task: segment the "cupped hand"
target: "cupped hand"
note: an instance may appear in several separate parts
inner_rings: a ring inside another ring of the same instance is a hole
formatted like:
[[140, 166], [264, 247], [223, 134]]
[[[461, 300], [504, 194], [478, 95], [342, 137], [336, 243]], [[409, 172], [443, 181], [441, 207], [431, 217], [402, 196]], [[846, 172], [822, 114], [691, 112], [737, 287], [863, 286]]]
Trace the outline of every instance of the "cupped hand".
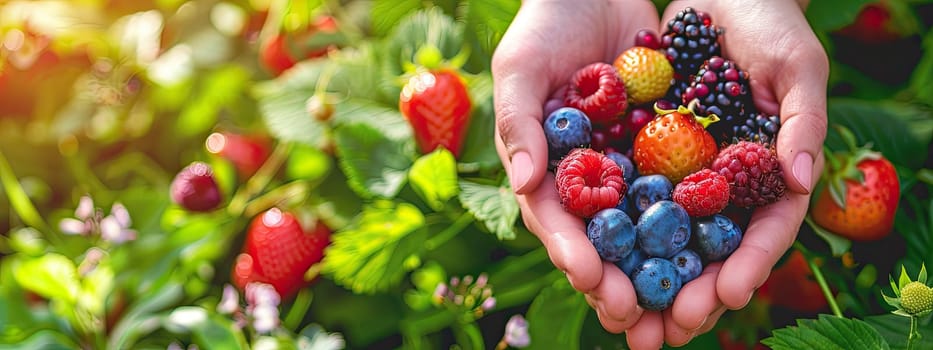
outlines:
[[[542, 242], [555, 266], [564, 272], [574, 288], [584, 293], [606, 329], [618, 333], [635, 325], [643, 311], [637, 305], [632, 284], [621, 270], [610, 263], [603, 262], [587, 238], [583, 220], [568, 213], [562, 208], [552, 173], [547, 172], [548, 149], [542, 126], [545, 102], [552, 96], [559, 96], [559, 89], [567, 83], [575, 71], [593, 62], [611, 63], [625, 49], [633, 45], [637, 30], [658, 28], [657, 9], [648, 0], [607, 0], [556, 1], [530, 0], [524, 2], [493, 56], [492, 71], [495, 83], [494, 99], [496, 119], [496, 141], [497, 149], [519, 203], [524, 223]], [[659, 324], [657, 330], [663, 332]]]
[[[726, 309], [740, 309], [748, 303], [756, 289], [766, 280], [777, 261], [791, 246], [807, 211], [811, 191], [822, 169], [822, 147], [826, 131], [826, 89], [829, 69], [826, 54], [804, 17], [805, 1], [783, 0], [761, 1], [677, 0], [670, 4], [662, 17], [662, 28], [680, 10], [689, 7], [709, 13], [714, 24], [725, 28], [725, 33], [720, 39], [724, 56], [736, 62], [739, 67], [749, 72], [755, 105], [764, 113], [780, 115], [782, 125], [775, 146], [788, 189], [786, 198], [755, 211], [739, 247], [725, 262], [708, 266], [700, 277], [684, 286], [671, 308], [658, 315], [645, 314], [638, 325], [627, 332], [630, 344], [635, 341], [633, 348], [659, 348], [664, 342], [675, 346], [687, 343], [692, 337], [709, 331]], [[664, 333], [656, 332], [659, 327], [663, 327]]]

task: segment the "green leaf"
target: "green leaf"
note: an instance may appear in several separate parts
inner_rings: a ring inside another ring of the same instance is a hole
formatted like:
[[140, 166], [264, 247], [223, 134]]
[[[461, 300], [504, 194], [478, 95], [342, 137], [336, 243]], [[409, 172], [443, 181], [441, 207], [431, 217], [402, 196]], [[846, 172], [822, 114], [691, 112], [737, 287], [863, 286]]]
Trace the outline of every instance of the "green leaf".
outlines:
[[829, 246], [833, 256], [838, 257], [849, 251], [852, 245], [852, 241], [850, 240], [835, 234], [827, 230], [815, 223], [808, 214], [805, 218], [806, 223], [810, 226], [814, 233], [825, 241]]
[[0, 350], [34, 349], [53, 350], [60, 350], [76, 349], [80, 348], [75, 342], [61, 332], [50, 329], [45, 329], [37, 332], [20, 342], [13, 344], [0, 344]]
[[373, 3], [371, 13], [373, 31], [379, 36], [383, 36], [390, 32], [403, 18], [419, 9], [423, 7], [423, 2], [419, 0], [375, 0]]
[[405, 183], [408, 170], [412, 163], [410, 156], [413, 152], [413, 145], [410, 140], [402, 141], [390, 139], [381, 131], [371, 126], [364, 124], [344, 125], [336, 130], [336, 138], [337, 152], [341, 168], [347, 176], [350, 187], [361, 196], [368, 197], [379, 196], [389, 198], [394, 197]]
[[[873, 149], [881, 153], [894, 164], [906, 166], [911, 169], [921, 169], [928, 152], [928, 145], [933, 137], [933, 111], [921, 109], [915, 106], [891, 101], [873, 102], [843, 98], [833, 98], [828, 100], [827, 111], [830, 125], [837, 124], [844, 126], [853, 132], [859, 145], [871, 143]], [[846, 150], [845, 142], [832, 127], [828, 132], [825, 144], [832, 150]]]
[[386, 290], [398, 284], [407, 270], [414, 267], [404, 266], [405, 259], [420, 254], [427, 233], [424, 229], [425, 219], [419, 208], [407, 203], [395, 203], [384, 200], [379, 200], [364, 208], [357, 219], [346, 228], [332, 235], [332, 242], [325, 254], [323, 273], [332, 276], [335, 282], [358, 293], [369, 294]]
[[333, 166], [331, 159], [325, 152], [315, 148], [302, 145], [295, 145], [289, 153], [285, 166], [285, 172], [288, 179], [308, 181], [315, 183], [322, 180], [330, 171]]
[[442, 210], [448, 200], [459, 194], [458, 179], [455, 159], [451, 152], [443, 148], [439, 148], [434, 151], [419, 158], [413, 164], [409, 172], [409, 180], [413, 188], [430, 207], [436, 211]]
[[933, 31], [928, 31], [923, 40], [923, 46], [925, 54], [921, 58], [911, 76], [910, 87], [917, 99], [933, 106]]
[[572, 288], [566, 280], [562, 278], [552, 286], [545, 289], [533, 300], [527, 312], [528, 330], [531, 341], [527, 349], [579, 349], [580, 335], [583, 323], [589, 309], [583, 295]]
[[902, 265], [900, 275], [898, 281], [898, 288], [901, 289], [909, 283], [911, 282], [911, 280], [906, 270], [906, 267]]
[[231, 320], [219, 315], [212, 315], [204, 308], [197, 306], [184, 306], [177, 308], [163, 319], [164, 326], [168, 329], [177, 332], [189, 332], [194, 335], [195, 341], [202, 349], [243, 349], [248, 346], [241, 330]]
[[821, 314], [817, 320], [807, 319], [797, 320], [797, 326], [791, 326], [773, 331], [773, 336], [762, 340], [763, 344], [768, 346], [775, 350], [820, 349], [887, 349], [891, 348], [879, 332], [863, 321], [856, 319], [850, 319]]
[[501, 186], [492, 186], [480, 184], [463, 179], [460, 183], [461, 192], [459, 198], [462, 204], [477, 220], [481, 221], [490, 232], [495, 233], [500, 240], [515, 238], [514, 226], [519, 214], [518, 204], [510, 188], [505, 183]]
[[0, 183], [2, 183], [3, 192], [6, 193], [13, 210], [26, 224], [43, 231], [49, 231], [48, 226], [33, 204], [18, 180], [4, 154], [0, 151]]
[[484, 73], [470, 77], [468, 86], [473, 105], [470, 124], [468, 128], [463, 151], [459, 160], [463, 163], [473, 163], [482, 168], [501, 168], [501, 162], [496, 151], [494, 140], [495, 134], [495, 117], [493, 105], [493, 80], [489, 73]]
[[454, 21], [437, 7], [416, 12], [403, 19], [388, 39], [383, 55], [382, 69], [385, 80], [382, 86], [385, 95], [398, 97], [402, 86], [392, 79], [401, 76], [405, 73], [405, 67], [414, 62], [415, 55], [422, 46], [430, 44], [440, 49], [444, 59], [454, 58], [461, 50], [463, 46], [463, 25]]
[[54, 253], [49, 253], [40, 257], [23, 261], [20, 263], [19, 267], [14, 269], [14, 278], [24, 288], [49, 299], [58, 300], [72, 305], [76, 302], [81, 285], [78, 278], [77, 268], [73, 261], [62, 255]]
[[378, 130], [388, 138], [394, 140], [400, 141], [413, 138], [412, 128], [399, 111], [397, 106], [391, 107], [369, 100], [351, 98], [337, 105], [334, 112], [333, 119], [335, 127], [339, 129], [342, 126], [354, 124], [364, 124]]
[[227, 65], [209, 73], [202, 82], [198, 95], [188, 103], [182, 111], [176, 125], [176, 130], [180, 135], [187, 136], [199, 135], [207, 131], [216, 124], [219, 111], [224, 107], [236, 103], [241, 98], [249, 83], [249, 71], [239, 65]]
[[[884, 315], [868, 316], [864, 318], [865, 322], [875, 328], [886, 341], [892, 349], [906, 349], [908, 334], [910, 327], [910, 318], [891, 314]], [[933, 325], [931, 325], [931, 317], [918, 319], [918, 326], [916, 330], [921, 334], [920, 338], [916, 340], [915, 349], [933, 349]]]
[[316, 82], [325, 66], [323, 60], [313, 60], [300, 63], [275, 80], [258, 84], [254, 89], [253, 94], [259, 101], [260, 112], [269, 131], [277, 138], [283, 141], [296, 142], [323, 149], [330, 141], [330, 131], [327, 125], [313, 118], [307, 110], [306, 105], [308, 98], [312, 96]]
[[864, 5], [872, 2], [875, 0], [825, 0], [812, 2], [807, 8], [806, 16], [810, 24], [814, 31], [830, 31], [839, 29], [848, 24], [853, 23], [859, 12]]
[[491, 56], [502, 37], [510, 25], [520, 6], [520, 2], [513, 1], [493, 0], [473, 0], [468, 3], [467, 17], [466, 22], [470, 30], [465, 34], [479, 44], [480, 49], [482, 49], [484, 61], [488, 64]]

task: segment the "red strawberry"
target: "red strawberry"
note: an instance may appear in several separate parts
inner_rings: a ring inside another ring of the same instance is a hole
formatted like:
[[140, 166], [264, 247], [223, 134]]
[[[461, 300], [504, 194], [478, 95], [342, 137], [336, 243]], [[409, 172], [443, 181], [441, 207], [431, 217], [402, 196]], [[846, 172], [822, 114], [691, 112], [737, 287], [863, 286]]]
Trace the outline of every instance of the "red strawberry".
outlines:
[[871, 152], [868, 148], [855, 149], [853, 140], [850, 144], [851, 153], [839, 152], [833, 155], [827, 156], [826, 170], [821, 179], [822, 190], [817, 193], [814, 204], [810, 209], [811, 216], [817, 224], [839, 235], [854, 240], [865, 241], [881, 239], [891, 233], [900, 195], [899, 180], [894, 166], [878, 152]]
[[297, 61], [288, 51], [284, 33], [279, 33], [271, 36], [261, 44], [259, 55], [262, 64], [271, 74], [278, 76], [283, 72], [296, 64]]
[[759, 297], [773, 305], [781, 306], [795, 311], [813, 313], [821, 311], [827, 307], [828, 303], [805, 258], [801, 252], [794, 249], [784, 263], [774, 269], [768, 278], [758, 291]]
[[260, 61], [269, 72], [277, 76], [293, 66], [298, 62], [304, 59], [320, 57], [326, 55], [328, 51], [338, 46], [343, 42], [343, 38], [339, 35], [337, 23], [333, 16], [324, 15], [317, 18], [303, 31], [294, 34], [283, 32], [273, 34], [261, 44], [259, 55]]
[[879, 2], [865, 5], [858, 14], [854, 22], [844, 27], [837, 32], [842, 35], [851, 37], [866, 43], [879, 43], [888, 42], [897, 39], [901, 34], [895, 29], [895, 23], [892, 23], [892, 14], [887, 5], [882, 2]]
[[271, 145], [269, 140], [264, 137], [253, 135], [244, 135], [228, 132], [217, 132], [210, 135], [206, 141], [206, 147], [208, 152], [219, 155], [233, 163], [239, 172], [241, 176], [247, 177], [253, 175], [263, 164], [269, 156], [271, 152]]
[[249, 282], [261, 282], [271, 284], [279, 294], [285, 297], [292, 295], [306, 284], [304, 277], [307, 270], [314, 264], [321, 261], [324, 255], [324, 250], [329, 243], [331, 231], [322, 222], [317, 222], [313, 230], [306, 233], [293, 214], [273, 207], [255, 218], [249, 227], [243, 251], [237, 258], [233, 274], [233, 283], [243, 291]]
[[627, 188], [623, 178], [622, 170], [612, 159], [601, 153], [587, 148], [578, 148], [573, 150], [562, 159], [556, 170], [556, 184], [564, 209], [568, 212], [577, 216], [585, 218], [591, 217], [599, 210], [616, 207]]
[[400, 93], [399, 109], [413, 127], [416, 141], [422, 153], [430, 153], [440, 145], [451, 151], [455, 157], [459, 157], [469, 121], [472, 103], [464, 81], [456, 71], [451, 69], [421, 70], [411, 77]]
[[723, 149], [713, 162], [711, 169], [725, 176], [730, 185], [731, 193], [731, 203], [743, 208], [760, 207], [774, 202], [783, 196], [786, 188], [781, 167], [776, 154], [772, 148], [756, 142], [740, 141]]
[[676, 110], [657, 110], [658, 117], [652, 120], [641, 129], [634, 140], [634, 160], [641, 175], [661, 174], [667, 177], [673, 183], [677, 183], [685, 176], [709, 166], [717, 154], [718, 150], [716, 143], [712, 136], [706, 131], [701, 123], [710, 123], [719, 120], [714, 114], [709, 117], [697, 117], [691, 109], [681, 106]]
[[705, 169], [689, 175], [676, 185], [673, 191], [672, 196], [673, 201], [681, 205], [691, 217], [698, 217], [709, 216], [720, 212], [728, 205], [730, 196], [730, 190], [729, 185], [725, 177], [709, 169]]
[[584, 112], [594, 124], [604, 124], [613, 122], [626, 111], [627, 103], [625, 85], [617, 71], [612, 65], [601, 62], [597, 62], [588, 65], [575, 72], [565, 92], [564, 103], [568, 106], [576, 108]]

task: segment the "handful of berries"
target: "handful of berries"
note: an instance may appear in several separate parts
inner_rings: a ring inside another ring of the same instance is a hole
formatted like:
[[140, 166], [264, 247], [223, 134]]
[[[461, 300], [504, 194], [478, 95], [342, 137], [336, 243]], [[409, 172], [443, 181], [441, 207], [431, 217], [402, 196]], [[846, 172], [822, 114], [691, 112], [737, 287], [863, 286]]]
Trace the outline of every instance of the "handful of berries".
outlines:
[[686, 7], [671, 20], [661, 38], [644, 29], [636, 37], [635, 46], [620, 54], [613, 63], [596, 62], [579, 69], [568, 84], [561, 106], [549, 113], [543, 124], [549, 148], [550, 164], [556, 175], [556, 186], [564, 209], [585, 221], [588, 237], [603, 260], [614, 262], [632, 281], [640, 306], [651, 311], [669, 308], [682, 286], [698, 276], [707, 263], [725, 260], [739, 245], [750, 210], [778, 201], [786, 191], [781, 169], [773, 145], [780, 127], [780, 118], [759, 113], [753, 103], [748, 73], [721, 54], [719, 40], [725, 32], [714, 24], [708, 14]]

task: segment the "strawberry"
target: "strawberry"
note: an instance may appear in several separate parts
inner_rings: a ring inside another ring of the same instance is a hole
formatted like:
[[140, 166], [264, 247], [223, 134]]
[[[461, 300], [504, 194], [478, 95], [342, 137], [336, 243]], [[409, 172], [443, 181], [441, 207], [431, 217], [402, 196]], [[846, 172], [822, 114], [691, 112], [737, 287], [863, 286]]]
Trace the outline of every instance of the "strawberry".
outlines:
[[617, 57], [613, 64], [624, 82], [625, 88], [628, 95], [628, 102], [634, 105], [652, 102], [662, 97], [666, 94], [674, 75], [673, 68], [663, 53], [646, 47], [635, 46], [625, 51]]
[[209, 152], [217, 155], [229, 161], [234, 164], [241, 176], [248, 177], [254, 174], [264, 163], [271, 153], [271, 146], [270, 142], [267, 138], [257, 135], [245, 135], [229, 132], [215, 132], [206, 138], [206, 147]]
[[255, 218], [249, 227], [242, 253], [237, 258], [232, 278], [235, 285], [243, 291], [249, 282], [261, 282], [271, 284], [279, 294], [285, 297], [292, 295], [306, 284], [305, 274], [310, 267], [323, 259], [324, 250], [330, 241], [331, 230], [320, 222], [315, 223], [315, 227], [306, 233], [293, 214], [273, 207]]
[[555, 172], [557, 190], [565, 211], [580, 217], [587, 218], [591, 217], [599, 211], [603, 209], [616, 207], [627, 189], [621, 169], [612, 159], [602, 153], [586, 148], [575, 148], [561, 160]]
[[399, 109], [412, 126], [416, 141], [422, 153], [429, 153], [439, 146], [443, 146], [454, 154], [455, 158], [459, 157], [470, 118], [472, 103], [464, 81], [457, 71], [447, 68], [439, 69], [423, 69], [413, 75], [404, 86], [401, 92], [399, 102]]
[[714, 114], [709, 117], [699, 117], [689, 108], [681, 106], [676, 110], [663, 110], [656, 108], [657, 117], [646, 124], [638, 133], [634, 141], [634, 160], [641, 175], [661, 174], [667, 177], [672, 183], [676, 183], [689, 174], [710, 166], [718, 151], [716, 143], [711, 135], [704, 129], [704, 125], [719, 120]]
[[334, 17], [327, 15], [323, 15], [318, 17], [303, 30], [295, 33], [279, 32], [272, 35], [261, 43], [259, 54], [260, 62], [273, 75], [278, 76], [301, 60], [325, 56], [329, 51], [343, 44], [344, 39], [338, 31], [338, 25]]
[[259, 55], [260, 61], [267, 70], [274, 75], [278, 76], [283, 72], [296, 64], [297, 60], [288, 52], [284, 33], [278, 33], [271, 36], [261, 44]]
[[583, 67], [573, 75], [565, 93], [564, 102], [567, 106], [573, 107], [583, 111], [592, 122], [598, 124], [606, 124], [615, 121], [625, 112], [627, 105], [624, 83], [616, 70], [612, 65], [601, 62], [596, 62]]
[[895, 29], [896, 23], [892, 22], [892, 13], [886, 4], [882, 2], [878, 2], [865, 5], [860, 11], [854, 21], [838, 31], [840, 35], [851, 37], [862, 42], [874, 44], [893, 41], [902, 35]]
[[759, 290], [759, 297], [773, 305], [784, 307], [795, 311], [811, 313], [822, 311], [827, 307], [828, 303], [805, 258], [800, 251], [793, 250], [783, 264], [775, 268]]
[[818, 193], [809, 213], [818, 225], [848, 239], [863, 241], [877, 240], [886, 236], [892, 231], [894, 218], [900, 195], [899, 180], [894, 166], [880, 153], [871, 151], [867, 148], [855, 148], [854, 136], [846, 129], [839, 129], [849, 148], [849, 152], [837, 152], [826, 157], [826, 167], [821, 177]]

